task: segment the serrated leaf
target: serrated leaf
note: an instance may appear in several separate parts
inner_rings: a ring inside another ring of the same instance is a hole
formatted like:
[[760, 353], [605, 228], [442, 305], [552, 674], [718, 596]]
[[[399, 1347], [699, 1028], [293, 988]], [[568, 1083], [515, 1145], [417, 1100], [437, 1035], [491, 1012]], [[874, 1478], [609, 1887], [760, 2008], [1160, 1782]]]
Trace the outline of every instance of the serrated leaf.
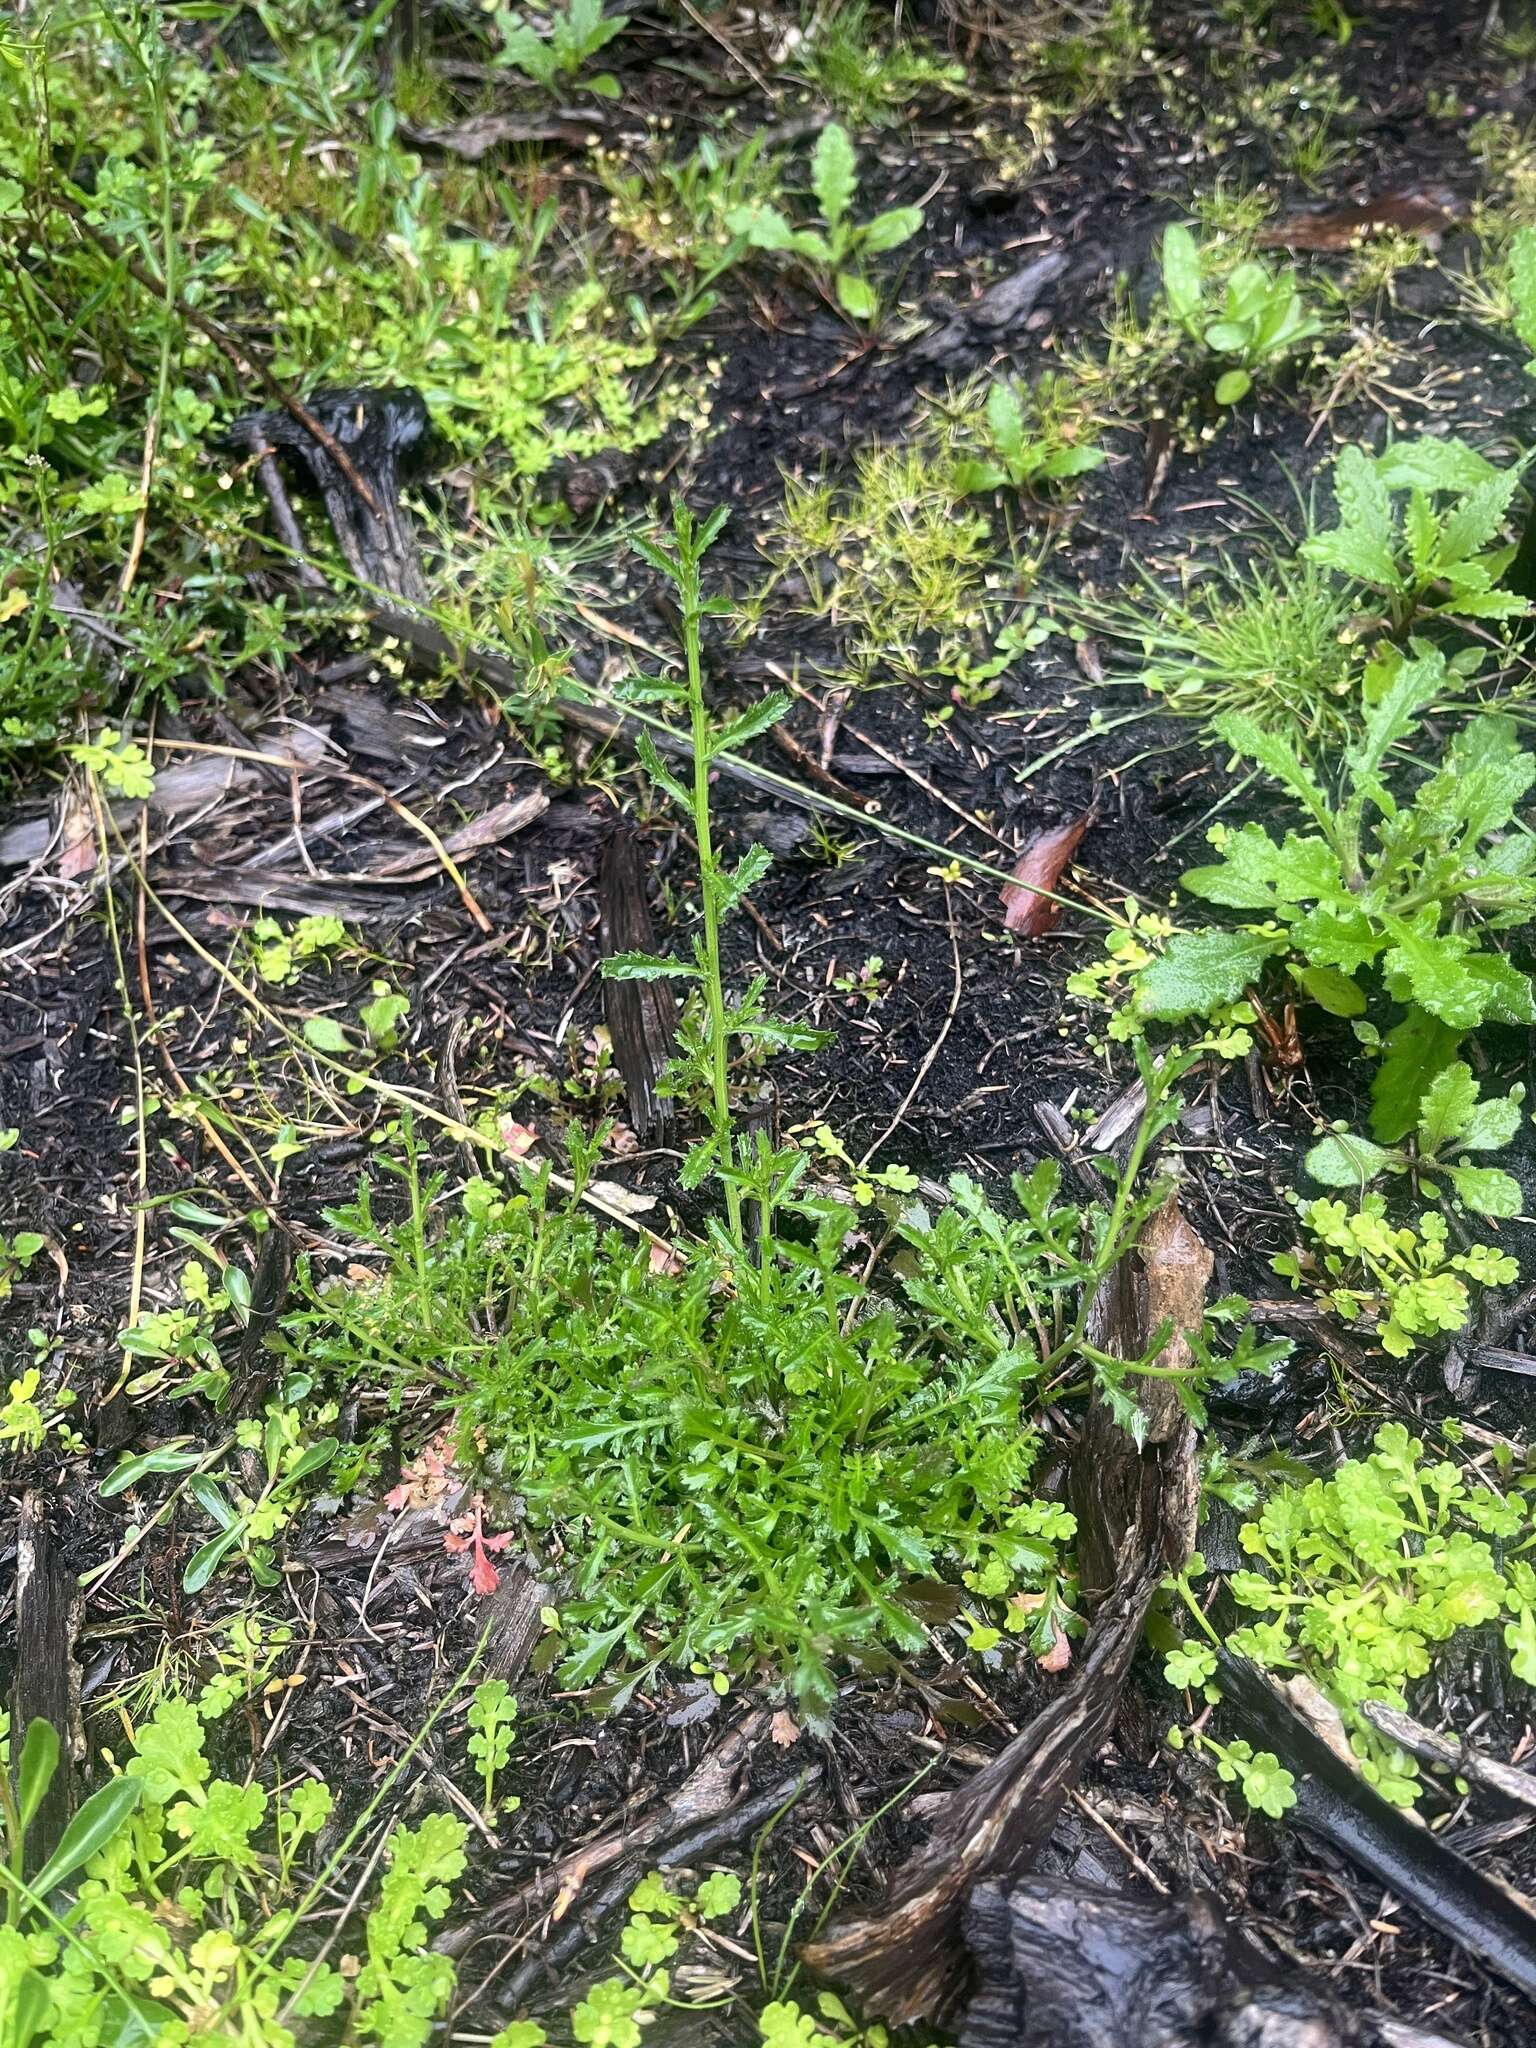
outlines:
[[1497, 535], [1502, 527], [1513, 495], [1521, 480], [1521, 468], [1516, 466], [1470, 492], [1454, 507], [1442, 528], [1439, 556], [1442, 565], [1464, 562], [1473, 557]]
[[754, 706], [734, 717], [716, 731], [711, 740], [709, 749], [711, 756], [725, 751], [737, 749], [776, 725], [787, 714], [791, 702], [784, 692], [774, 691]]
[[728, 915], [737, 908], [744, 897], [770, 870], [773, 863], [771, 854], [765, 846], [753, 845], [747, 851], [733, 872], [722, 878], [719, 907], [722, 916]]
[[1137, 977], [1135, 1006], [1140, 1015], [1170, 1021], [1206, 1013], [1241, 996], [1265, 962], [1286, 948], [1284, 935], [1210, 930], [1174, 935], [1161, 957], [1151, 962]]
[[812, 189], [824, 220], [834, 229], [845, 218], [857, 190], [857, 168], [855, 151], [846, 130], [836, 122], [827, 125], [820, 134], [812, 158]]
[[1412, 920], [1384, 916], [1382, 924], [1394, 942], [1384, 959], [1384, 970], [1400, 999], [1409, 1000], [1457, 1031], [1467, 1031], [1483, 1021], [1484, 1010], [1478, 983], [1467, 971], [1464, 957], [1472, 942], [1466, 935], [1439, 931], [1439, 909], [1433, 905]]
[[1402, 663], [1378, 702], [1369, 709], [1362, 738], [1346, 752], [1346, 765], [1351, 778], [1356, 784], [1375, 775], [1390, 748], [1413, 729], [1420, 713], [1446, 689], [1444, 656], [1436, 651]]
[[1321, 839], [1300, 839], [1290, 833], [1279, 846], [1254, 822], [1227, 836], [1219, 863], [1187, 871], [1181, 878], [1181, 886], [1191, 893], [1232, 908], [1271, 908], [1279, 905], [1327, 899], [1346, 893], [1337, 856]]
[[1392, 591], [1402, 586], [1391, 543], [1394, 526], [1389, 492], [1370, 457], [1357, 447], [1343, 449], [1334, 468], [1334, 489], [1341, 522], [1337, 527], [1304, 541], [1300, 551], [1309, 558], [1379, 588]]
[[1522, 1204], [1522, 1193], [1519, 1183], [1508, 1173], [1496, 1168], [1441, 1164], [1435, 1170], [1448, 1178], [1458, 1199], [1468, 1208], [1488, 1218], [1507, 1219], [1519, 1215]]
[[1306, 1173], [1321, 1185], [1339, 1189], [1362, 1188], [1387, 1170], [1404, 1171], [1404, 1163], [1399, 1154], [1352, 1133], [1336, 1133], [1324, 1138], [1307, 1152], [1303, 1162]]
[[1454, 1061], [1436, 1074], [1425, 1090], [1419, 1113], [1418, 1128], [1421, 1147], [1435, 1157], [1465, 1129], [1476, 1106], [1478, 1090], [1472, 1071], [1464, 1062]]
[[310, 1016], [303, 1021], [302, 1034], [306, 1042], [316, 1050], [335, 1055], [346, 1055], [351, 1049], [346, 1032], [334, 1018], [325, 1016]]
[[1213, 729], [1235, 754], [1254, 763], [1292, 792], [1327, 834], [1333, 823], [1332, 807], [1320, 784], [1287, 739], [1244, 714], [1229, 713], [1213, 721]]
[[693, 798], [691, 792], [665, 762], [651, 734], [642, 727], [636, 737], [636, 753], [650, 780], [665, 792], [690, 818], [693, 814]]
[[1490, 480], [1498, 474], [1494, 465], [1459, 438], [1422, 436], [1389, 444], [1375, 460], [1376, 473], [1391, 491], [1409, 489], [1466, 492]]
[[1523, 1090], [1517, 1090], [1506, 1096], [1489, 1098], [1476, 1103], [1458, 1133], [1456, 1147], [1457, 1151], [1477, 1151], [1501, 1149], [1513, 1141], [1521, 1126]]
[[604, 978], [617, 981], [653, 981], [672, 978], [698, 978], [701, 970], [695, 965], [673, 957], [657, 956], [638, 951], [627, 951], [606, 956], [601, 963]]

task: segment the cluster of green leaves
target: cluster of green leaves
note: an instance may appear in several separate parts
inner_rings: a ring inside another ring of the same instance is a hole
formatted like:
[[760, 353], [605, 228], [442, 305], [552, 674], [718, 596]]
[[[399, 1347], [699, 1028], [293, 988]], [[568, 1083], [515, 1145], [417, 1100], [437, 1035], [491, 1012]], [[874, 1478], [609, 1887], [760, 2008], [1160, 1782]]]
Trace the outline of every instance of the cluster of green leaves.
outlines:
[[1462, 1036], [1487, 1021], [1529, 1025], [1536, 1020], [1532, 983], [1491, 942], [1493, 933], [1526, 924], [1536, 908], [1536, 842], [1514, 826], [1518, 807], [1536, 778], [1536, 758], [1518, 747], [1514, 720], [1498, 714], [1477, 715], [1454, 732], [1439, 768], [1421, 781], [1410, 802], [1394, 795], [1383, 774], [1388, 750], [1413, 731], [1427, 706], [1448, 690], [1447, 664], [1438, 651], [1382, 659], [1360, 736], [1342, 752], [1338, 787], [1331, 790], [1286, 737], [1236, 713], [1216, 721], [1216, 730], [1240, 758], [1253, 762], [1300, 807], [1306, 825], [1279, 838], [1257, 822], [1210, 831], [1220, 861], [1185, 873], [1181, 886], [1207, 901], [1252, 915], [1242, 927], [1178, 933], [1137, 978], [1135, 1003], [1144, 1018], [1172, 1020], [1209, 1012], [1240, 997], [1269, 961], [1283, 960], [1309, 997], [1340, 1017], [1363, 1018], [1368, 996], [1360, 978], [1368, 969], [1403, 1010], [1385, 1040], [1373, 1090], [1372, 1132], [1379, 1142], [1393, 1145], [1417, 1124], [1429, 1086], [1451, 1059]]
[[918, 446], [906, 445], [865, 449], [855, 457], [853, 478], [787, 479], [780, 513], [759, 544], [773, 564], [773, 576], [755, 602], [743, 606], [744, 619], [751, 625], [769, 594], [790, 578], [802, 592], [794, 601], [804, 613], [836, 624], [840, 640], [839, 676], [864, 685], [891, 673], [914, 678], [957, 677], [965, 663], [988, 659], [1008, 621], [997, 586], [996, 553], [989, 520], [980, 509], [962, 509], [951, 464]]
[[1467, 1285], [1497, 1286], [1518, 1278], [1519, 1262], [1489, 1245], [1471, 1243], [1453, 1253], [1448, 1245], [1446, 1220], [1436, 1211], [1419, 1216], [1416, 1228], [1389, 1222], [1383, 1196], [1367, 1193], [1353, 1212], [1342, 1200], [1321, 1197], [1302, 1208], [1302, 1219], [1317, 1248], [1276, 1255], [1272, 1268], [1296, 1287], [1309, 1286], [1347, 1323], [1373, 1326], [1385, 1353], [1406, 1359], [1419, 1341], [1464, 1328], [1472, 1304]]
[[757, 249], [787, 254], [799, 260], [819, 285], [829, 286], [847, 317], [862, 323], [874, 322], [879, 310], [878, 296], [864, 269], [866, 259], [893, 250], [910, 239], [922, 225], [922, 210], [912, 205], [889, 209], [861, 223], [850, 216], [859, 191], [856, 152], [845, 128], [831, 122], [821, 132], [812, 156], [811, 185], [821, 218], [818, 227], [795, 227], [780, 208], [761, 202], [734, 210], [727, 218], [727, 227]]
[[494, 12], [497, 46], [495, 60], [498, 65], [517, 70], [546, 90], [566, 90], [575, 85], [608, 99], [618, 96], [619, 83], [609, 72], [583, 76], [589, 61], [628, 27], [628, 15], [605, 13], [604, 0], [567, 0], [564, 6], [550, 11], [544, 28], [499, 5]]
[[[1368, 1701], [1411, 1711], [1410, 1688], [1429, 1674], [1442, 1647], [1466, 1631], [1501, 1623], [1515, 1677], [1536, 1685], [1536, 1572], [1528, 1558], [1536, 1539], [1530, 1478], [1515, 1479], [1502, 1491], [1480, 1482], [1452, 1460], [1428, 1461], [1423, 1443], [1398, 1422], [1381, 1427], [1367, 1458], [1347, 1460], [1331, 1477], [1279, 1488], [1240, 1533], [1241, 1546], [1257, 1567], [1228, 1574], [1228, 1587], [1239, 1606], [1259, 1618], [1227, 1636], [1232, 1649], [1270, 1670], [1303, 1674], [1338, 1708], [1364, 1776], [1394, 1803], [1412, 1804], [1421, 1788], [1415, 1760], [1382, 1737], [1361, 1710]], [[1185, 1578], [1180, 1589], [1202, 1632], [1170, 1655], [1165, 1670], [1171, 1684], [1219, 1697], [1213, 1634]], [[1204, 1569], [1197, 1557], [1189, 1577]]]
[[1476, 1079], [1465, 1062], [1454, 1061], [1438, 1072], [1423, 1092], [1411, 1146], [1381, 1146], [1340, 1124], [1309, 1151], [1304, 1162], [1309, 1177], [1327, 1187], [1361, 1189], [1382, 1176], [1414, 1175], [1420, 1192], [1435, 1199], [1443, 1181], [1461, 1205], [1487, 1217], [1505, 1218], [1517, 1215], [1522, 1197], [1519, 1182], [1503, 1170], [1473, 1163], [1466, 1155], [1500, 1149], [1511, 1142], [1520, 1128], [1525, 1088], [1519, 1083], [1505, 1095], [1482, 1098]]
[[[1084, 1338], [1088, 1299], [1165, 1188], [1134, 1189], [1151, 1138], [1177, 1110], [1169, 1072], [1145, 1063], [1152, 1106], [1126, 1172], [1102, 1206], [1064, 1202], [1052, 1163], [1014, 1183], [1018, 1214], [1005, 1214], [959, 1177], [944, 1208], [896, 1213], [900, 1292], [882, 1298], [846, 1267], [843, 1247], [860, 1211], [805, 1189], [806, 1156], [740, 1147], [732, 1175], [762, 1234], [753, 1256], [722, 1221], [685, 1260], [602, 1230], [576, 1200], [556, 1207], [538, 1176], [513, 1195], [473, 1182], [457, 1214], [440, 1207], [440, 1182], [420, 1183], [413, 1151], [397, 1169], [410, 1192], [410, 1214], [386, 1223], [365, 1182], [356, 1205], [330, 1219], [383, 1262], [377, 1285], [322, 1289], [287, 1328], [310, 1365], [408, 1390], [432, 1384], [455, 1416], [465, 1458], [483, 1455], [489, 1483], [518, 1501], [535, 1535], [558, 1535], [572, 1579], [563, 1682], [587, 1687], [609, 1673], [621, 1695], [662, 1662], [745, 1676], [766, 1663], [817, 1718], [833, 1706], [838, 1658], [918, 1648], [927, 1638], [906, 1590], [918, 1579], [970, 1574], [984, 1599], [1059, 1583], [1072, 1518], [1031, 1491], [1038, 1433], [1021, 1418], [1029, 1397], [1076, 1375], [1095, 1382], [1129, 1428], [1145, 1422], [1132, 1390], [1141, 1371], [1162, 1373], [1163, 1330], [1144, 1361], [1097, 1354]], [[1230, 1359], [1202, 1339], [1172, 1382], [1191, 1415], [1203, 1419], [1202, 1388], [1243, 1365], [1269, 1365], [1277, 1354], [1244, 1332]], [[485, 1301], [499, 1303], [494, 1335], [484, 1329]], [[584, 1152], [574, 1163], [578, 1189], [592, 1162]]]
[[955, 488], [965, 495], [1008, 487], [1020, 491], [1076, 478], [1101, 466], [1106, 458], [1103, 449], [1079, 439], [1084, 422], [1069, 379], [1047, 371], [1024, 393], [1006, 379], [992, 383], [983, 410], [985, 453], [957, 461], [954, 474]]
[[1509, 620], [1530, 611], [1528, 600], [1497, 586], [1516, 553], [1513, 545], [1497, 546], [1524, 464], [1500, 471], [1460, 441], [1423, 438], [1392, 444], [1378, 456], [1352, 446], [1341, 451], [1332, 474], [1339, 524], [1304, 540], [1301, 553], [1377, 596], [1389, 631], [1399, 635], [1422, 618]]
[[892, 33], [890, 17], [870, 7], [867, 0], [842, 0], [836, 9], [817, 10], [806, 33], [798, 37], [786, 57], [786, 67], [812, 84], [835, 111], [855, 126], [895, 124], [908, 115], [916, 98], [926, 94], [963, 88], [966, 68], [944, 56], [942, 52], [908, 35]]
[[303, 1507], [305, 1482], [332, 1466], [341, 1447], [336, 1436], [313, 1436], [313, 1418], [298, 1404], [304, 1385], [290, 1375], [283, 1400], [270, 1403], [264, 1423], [248, 1417], [235, 1426], [235, 1445], [257, 1457], [257, 1490], [248, 1492], [242, 1483], [223, 1481], [207, 1468], [209, 1458], [188, 1438], [171, 1439], [146, 1452], [126, 1453], [101, 1483], [102, 1497], [112, 1497], [157, 1476], [186, 1475], [187, 1492], [215, 1525], [216, 1533], [199, 1547], [183, 1570], [183, 1591], [200, 1592], [230, 1558], [239, 1558], [258, 1586], [271, 1587], [281, 1582], [273, 1560], [273, 1544]]
[[[497, 452], [497, 496], [526, 499], [555, 458], [644, 443], [685, 404], [679, 388], [636, 395], [635, 375], [653, 365], [667, 309], [634, 320], [583, 262], [548, 262], [557, 210], [532, 173], [442, 159], [426, 165], [401, 133], [418, 74], [403, 66], [382, 95], [374, 56], [385, 22], [274, 3], [262, 17], [272, 47], [257, 61], [208, 63], [176, 6], [49, 8], [0, 30], [0, 258], [17, 285], [0, 308], [0, 757], [60, 738], [75, 705], [123, 697], [121, 677], [132, 679], [127, 714], [152, 697], [218, 690], [238, 663], [284, 656], [296, 637], [281, 600], [252, 605], [245, 581], [249, 535], [266, 517], [246, 467], [217, 455], [218, 429], [253, 402], [213, 345], [182, 316], [185, 304], [243, 334], [257, 317], [276, 375], [288, 384], [409, 381], [424, 390], [437, 424], [467, 460]], [[588, 48], [618, 20], [578, 0], [536, 42], [557, 52]], [[114, 611], [112, 639], [87, 646], [67, 607]], [[143, 566], [126, 596], [104, 587], [104, 564], [115, 582], [145, 520]], [[345, 174], [311, 145], [324, 136], [345, 153]]]
[[[425, 1948], [429, 1925], [448, 1909], [451, 1882], [464, 1870], [464, 1823], [439, 1814], [390, 1835], [386, 1869], [365, 1909], [363, 1953], [351, 1969], [307, 1954], [294, 1936], [317, 1888], [300, 1885], [298, 1858], [331, 1816], [329, 1788], [306, 1778], [281, 1791], [216, 1777], [205, 1754], [205, 1724], [190, 1701], [168, 1697], [136, 1731], [123, 1771], [85, 1800], [45, 1868], [22, 1881], [23, 1841], [58, 1761], [58, 1739], [47, 1722], [32, 1723], [22, 1750], [16, 1798], [4, 1795], [11, 1853], [0, 1873], [11, 1909], [0, 1935], [0, 2033], [18, 2048], [117, 2048], [130, 2040], [184, 2045], [229, 2029], [248, 2048], [295, 2048], [309, 2020], [341, 2018], [351, 2039], [385, 2048], [424, 2048], [454, 1987], [453, 1965]], [[57, 1888], [78, 1876], [72, 1901], [60, 1901]]]
[[1249, 393], [1258, 377], [1273, 376], [1311, 339], [1322, 331], [1322, 321], [1307, 306], [1297, 275], [1290, 269], [1274, 270], [1256, 260], [1241, 261], [1227, 275], [1217, 294], [1213, 294], [1207, 255], [1188, 228], [1176, 223], [1167, 227], [1162, 241], [1161, 264], [1164, 302], [1171, 317], [1194, 343], [1232, 364], [1218, 376], [1213, 393], [1218, 405], [1234, 405]]

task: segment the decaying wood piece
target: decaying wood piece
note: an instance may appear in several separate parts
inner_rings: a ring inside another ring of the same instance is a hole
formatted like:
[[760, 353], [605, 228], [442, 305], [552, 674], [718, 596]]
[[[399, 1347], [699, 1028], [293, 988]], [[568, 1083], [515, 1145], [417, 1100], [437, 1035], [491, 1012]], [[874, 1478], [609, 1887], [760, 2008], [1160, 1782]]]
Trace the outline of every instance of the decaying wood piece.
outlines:
[[1536, 1808], [1536, 1777], [1527, 1771], [1486, 1756], [1459, 1740], [1440, 1734], [1402, 1712], [1381, 1702], [1364, 1702], [1362, 1712], [1385, 1738], [1432, 1766], [1454, 1771], [1471, 1785], [1528, 1808]]
[[1009, 1878], [1025, 1870], [1048, 1838], [1069, 1791], [1108, 1735], [1164, 1567], [1142, 1555], [1131, 1538], [1116, 1588], [1102, 1606], [1073, 1681], [1001, 1753], [939, 1807], [927, 1842], [896, 1878], [880, 1911], [848, 1922], [802, 1952], [808, 1967], [853, 1991], [867, 2013], [898, 2024], [940, 2018], [964, 1987], [968, 1965], [961, 1937], [962, 1912], [972, 1887], [983, 1880]]
[[1445, 234], [1455, 225], [1458, 205], [1455, 195], [1443, 186], [1378, 194], [1365, 202], [1294, 214], [1266, 228], [1256, 236], [1257, 247], [1324, 252], [1349, 250], [1370, 234], [1388, 231], [1421, 239], [1431, 251], [1438, 248]]
[[[675, 1120], [672, 1099], [659, 1093], [660, 1077], [676, 1050], [677, 1006], [670, 982], [605, 979], [603, 989], [604, 1012], [617, 1065], [624, 1081], [630, 1123], [641, 1143], [664, 1142]], [[645, 875], [637, 833], [621, 824], [612, 832], [605, 848], [598, 877], [602, 957], [628, 952], [655, 953], [656, 941], [645, 893]]]
[[966, 1911], [964, 1928], [979, 1980], [958, 2031], [959, 2048], [1361, 2048], [1380, 2039], [1375, 2029], [1294, 1970], [1280, 1975], [1269, 1959], [1234, 1929], [1229, 1913], [1208, 1893], [1168, 1902], [1128, 1897], [1050, 1877], [1026, 1877], [1011, 1885], [976, 1886]]
[[23, 1497], [17, 1533], [15, 1669], [11, 1699], [13, 1753], [18, 1753], [27, 1725], [36, 1718], [51, 1722], [59, 1738], [59, 1765], [26, 1835], [26, 1868], [36, 1870], [47, 1860], [72, 1816], [75, 1800], [74, 1763], [84, 1747], [79, 1740], [79, 1674], [73, 1651], [83, 1606], [77, 1580], [58, 1559], [44, 1520], [42, 1496], [30, 1492]]
[[[309, 413], [324, 431], [321, 440], [282, 409], [248, 415], [235, 423], [229, 438], [259, 459], [276, 449], [287, 450], [317, 488], [349, 569], [364, 587], [412, 602], [425, 602], [428, 594], [411, 521], [399, 498], [403, 470], [420, 462], [430, 437], [430, 419], [422, 395], [410, 388], [357, 388], [316, 391], [308, 401]], [[295, 522], [283, 513], [281, 494], [270, 499], [280, 536], [291, 548]]]
[[767, 1707], [752, 1710], [733, 1726], [678, 1788], [630, 1825], [604, 1836], [544, 1870], [520, 1890], [493, 1903], [472, 1920], [445, 1932], [433, 1946], [444, 1953], [459, 1956], [485, 1935], [548, 1911], [556, 1921], [569, 1912], [588, 1880], [622, 1860], [645, 1854], [671, 1839], [727, 1812], [736, 1804], [754, 1751], [767, 1732], [772, 1717]]
[[[942, 2018], [964, 1988], [969, 1967], [961, 1938], [962, 1913], [974, 1886], [1023, 1874], [1045, 1843], [1070, 1789], [1109, 1734], [1152, 1600], [1166, 1569], [1183, 1563], [1193, 1542], [1198, 1485], [1193, 1431], [1165, 1381], [1145, 1381], [1146, 1441], [1141, 1449], [1095, 1400], [1074, 1458], [1080, 1578], [1099, 1610], [1074, 1679], [1005, 1750], [939, 1808], [927, 1843], [895, 1880], [879, 1913], [846, 1923], [802, 1953], [810, 1968], [850, 1988], [873, 2015], [900, 2024]], [[1159, 1363], [1188, 1362], [1187, 1331], [1201, 1327], [1212, 1258], [1171, 1199], [1148, 1220], [1137, 1247], [1120, 1260], [1093, 1303], [1089, 1341], [1123, 1358], [1142, 1357], [1164, 1323], [1173, 1332]]]
[[1536, 1916], [1527, 1900], [1489, 1877], [1398, 1808], [1390, 1805], [1326, 1744], [1252, 1664], [1224, 1650], [1219, 1652], [1218, 1683], [1237, 1730], [1256, 1747], [1270, 1750], [1295, 1777], [1296, 1802], [1289, 1817], [1333, 1844], [1439, 1929], [1518, 1988], [1528, 1998], [1536, 1998]]
[[[1137, 1382], [1137, 1400], [1146, 1422], [1140, 1447], [1100, 1398], [1092, 1399], [1072, 1461], [1072, 1495], [1078, 1522], [1079, 1579], [1085, 1598], [1093, 1604], [1112, 1586], [1127, 1530], [1140, 1526], [1152, 1553], [1170, 1569], [1180, 1569], [1193, 1548], [1198, 1508], [1195, 1432], [1168, 1379], [1146, 1377]], [[1128, 1360], [1144, 1356], [1160, 1328], [1168, 1324], [1172, 1334], [1156, 1363], [1173, 1369], [1190, 1363], [1188, 1332], [1201, 1329], [1213, 1258], [1171, 1197], [1146, 1223], [1138, 1243], [1105, 1280], [1093, 1304], [1087, 1335], [1094, 1348]]]

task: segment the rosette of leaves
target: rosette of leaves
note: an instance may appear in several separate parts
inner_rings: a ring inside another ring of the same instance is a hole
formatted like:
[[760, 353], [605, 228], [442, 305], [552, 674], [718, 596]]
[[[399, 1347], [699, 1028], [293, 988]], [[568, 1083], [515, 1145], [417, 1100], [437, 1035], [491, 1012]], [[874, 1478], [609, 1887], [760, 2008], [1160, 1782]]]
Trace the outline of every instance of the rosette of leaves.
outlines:
[[830, 282], [841, 310], [855, 321], [872, 322], [878, 310], [878, 297], [861, 268], [866, 258], [893, 250], [910, 239], [922, 225], [922, 210], [914, 206], [893, 207], [861, 223], [850, 216], [859, 188], [856, 154], [846, 130], [833, 122], [822, 131], [812, 156], [812, 191], [820, 212], [819, 226], [796, 227], [779, 208], [765, 202], [735, 209], [726, 219], [731, 233], [744, 235], [753, 248], [794, 255], [821, 282]]
[[1369, 588], [1380, 601], [1388, 627], [1399, 634], [1421, 615], [1507, 621], [1531, 610], [1527, 599], [1498, 585], [1517, 553], [1514, 545], [1498, 545], [1525, 463], [1501, 472], [1462, 442], [1423, 437], [1391, 445], [1376, 457], [1355, 446], [1342, 450], [1332, 473], [1338, 524], [1303, 541], [1301, 553]]
[[1163, 295], [1168, 312], [1189, 337], [1215, 355], [1234, 359], [1216, 380], [1213, 394], [1218, 405], [1233, 406], [1249, 393], [1256, 379], [1279, 368], [1303, 343], [1322, 331], [1322, 322], [1307, 306], [1294, 270], [1274, 270], [1254, 259], [1237, 264], [1216, 296], [1212, 291], [1205, 254], [1187, 227], [1174, 223], [1165, 231], [1162, 247]]

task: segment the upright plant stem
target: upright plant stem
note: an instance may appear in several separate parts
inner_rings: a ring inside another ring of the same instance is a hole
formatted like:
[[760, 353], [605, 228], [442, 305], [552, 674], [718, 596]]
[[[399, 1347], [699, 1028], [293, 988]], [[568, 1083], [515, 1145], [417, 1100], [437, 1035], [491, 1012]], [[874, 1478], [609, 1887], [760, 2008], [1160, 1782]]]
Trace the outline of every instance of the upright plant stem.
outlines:
[[714, 1124], [719, 1164], [723, 1174], [729, 1230], [734, 1245], [743, 1244], [740, 1192], [732, 1176], [735, 1164], [729, 1099], [728, 1044], [719, 938], [719, 879], [712, 843], [709, 778], [711, 732], [703, 695], [701, 652], [701, 606], [698, 555], [691, 548], [680, 550], [680, 593], [692, 742], [694, 831], [699, 851], [705, 954], [703, 984], [708, 1011]]

